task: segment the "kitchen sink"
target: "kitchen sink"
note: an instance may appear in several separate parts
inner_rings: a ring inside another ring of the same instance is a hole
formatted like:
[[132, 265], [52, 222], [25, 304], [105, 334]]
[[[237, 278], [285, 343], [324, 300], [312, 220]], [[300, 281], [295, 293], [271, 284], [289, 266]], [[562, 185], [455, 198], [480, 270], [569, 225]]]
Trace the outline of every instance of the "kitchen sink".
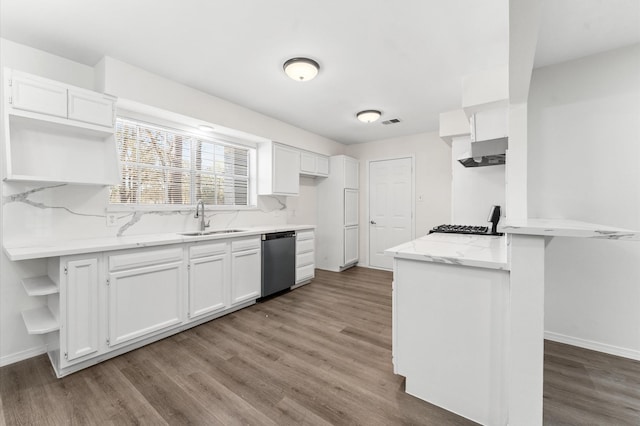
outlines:
[[245, 230], [239, 229], [231, 229], [227, 230], [218, 230], [202, 231], [198, 231], [179, 233], [180, 235], [187, 236], [202, 236], [213, 235], [228, 234], [240, 232], [245, 232]]

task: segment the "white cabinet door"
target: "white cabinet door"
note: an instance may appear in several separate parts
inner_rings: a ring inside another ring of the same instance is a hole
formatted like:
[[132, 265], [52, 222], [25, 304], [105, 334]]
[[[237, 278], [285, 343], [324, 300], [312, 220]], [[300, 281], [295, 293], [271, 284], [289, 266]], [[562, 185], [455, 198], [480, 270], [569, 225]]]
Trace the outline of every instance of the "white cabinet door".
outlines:
[[348, 157], [344, 157], [344, 187], [351, 189], [359, 189], [359, 168], [358, 161]]
[[70, 361], [97, 352], [99, 347], [99, 314], [98, 299], [99, 281], [98, 258], [87, 258], [86, 259], [70, 260], [66, 262], [66, 282], [61, 287], [61, 307], [60, 311], [62, 315], [61, 322], [61, 351], [65, 360]]
[[354, 226], [344, 227], [344, 262], [343, 266], [349, 265], [357, 262], [359, 258], [359, 236], [358, 225]]
[[[178, 324], [182, 321], [182, 283], [185, 278], [183, 262], [176, 262], [114, 272], [109, 274], [109, 345], [113, 347], [153, 333], [168, 327]], [[154, 252], [148, 252], [148, 256], [152, 256]]]
[[234, 305], [261, 297], [261, 249], [253, 249], [251, 250], [241, 251], [232, 253], [231, 272], [232, 277], [231, 284], [231, 305]]
[[223, 254], [190, 260], [189, 275], [189, 319], [223, 310], [227, 307], [227, 299], [226, 292], [229, 285], [229, 254]]
[[300, 152], [298, 150], [278, 144], [273, 144], [273, 193], [285, 195], [299, 195]]
[[317, 170], [316, 170], [318, 175], [327, 176], [328, 176], [329, 172], [329, 158], [325, 156], [317, 156]]
[[100, 94], [93, 92], [69, 89], [68, 94], [68, 118], [79, 121], [110, 127], [114, 125], [114, 102], [111, 98], [107, 98]]
[[358, 225], [359, 221], [359, 213], [358, 209], [359, 201], [359, 191], [352, 189], [344, 189], [344, 226], [351, 226]]
[[67, 118], [67, 87], [61, 83], [59, 84], [50, 80], [14, 71], [11, 77], [11, 104], [14, 108]]
[[301, 152], [300, 157], [300, 173], [305, 174], [310, 174], [315, 175], [317, 171], [317, 158], [315, 154], [308, 152]]
[[307, 151], [300, 151], [300, 174], [303, 175], [317, 177], [315, 176], [326, 177], [329, 173], [329, 158], [326, 156]]

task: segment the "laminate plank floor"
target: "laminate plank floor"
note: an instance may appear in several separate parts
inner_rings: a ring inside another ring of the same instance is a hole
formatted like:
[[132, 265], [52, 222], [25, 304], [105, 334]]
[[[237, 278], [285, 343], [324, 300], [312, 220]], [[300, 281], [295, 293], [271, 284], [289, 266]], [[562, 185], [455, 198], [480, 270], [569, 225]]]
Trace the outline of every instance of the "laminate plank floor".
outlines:
[[[391, 360], [391, 273], [356, 267], [342, 273], [319, 271], [313, 283], [57, 380], [45, 354], [0, 369], [0, 425], [126, 424], [267, 425], [469, 425], [469, 421], [404, 393], [402, 378], [393, 374]], [[544, 421], [550, 425], [640, 425], [640, 363], [552, 342], [545, 342]]]

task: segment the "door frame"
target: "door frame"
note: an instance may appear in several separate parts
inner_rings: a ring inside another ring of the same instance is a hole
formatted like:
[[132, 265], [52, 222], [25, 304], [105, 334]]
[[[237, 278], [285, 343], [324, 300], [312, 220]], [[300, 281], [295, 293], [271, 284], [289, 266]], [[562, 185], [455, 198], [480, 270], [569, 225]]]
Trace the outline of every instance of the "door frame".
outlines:
[[404, 159], [408, 158], [411, 159], [411, 213], [411, 240], [415, 239], [415, 210], [416, 206], [415, 163], [415, 154], [408, 154], [391, 157], [377, 158], [367, 160], [366, 175], [367, 188], [366, 192], [367, 200], [365, 208], [365, 221], [362, 222], [367, 226], [366, 238], [367, 256], [367, 267], [374, 269], [387, 270], [389, 269], [372, 266], [370, 261], [371, 257], [370, 218], [370, 189], [370, 169], [371, 163], [375, 162]]

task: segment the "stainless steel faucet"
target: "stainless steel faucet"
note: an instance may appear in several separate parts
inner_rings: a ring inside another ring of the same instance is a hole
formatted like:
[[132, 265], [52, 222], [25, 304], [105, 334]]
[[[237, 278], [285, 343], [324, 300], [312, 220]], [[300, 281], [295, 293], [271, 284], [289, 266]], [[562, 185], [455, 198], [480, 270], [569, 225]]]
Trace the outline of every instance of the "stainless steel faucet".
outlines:
[[[210, 226], [210, 219], [209, 221], [205, 223], [205, 206], [204, 201], [200, 199], [200, 200], [197, 201], [196, 210], [194, 217], [195, 218], [199, 218], [200, 216], [200, 230], [202, 233], [205, 229], [205, 228]], [[203, 212], [199, 213], [199, 209], [201, 205], [202, 207], [202, 211]]]

